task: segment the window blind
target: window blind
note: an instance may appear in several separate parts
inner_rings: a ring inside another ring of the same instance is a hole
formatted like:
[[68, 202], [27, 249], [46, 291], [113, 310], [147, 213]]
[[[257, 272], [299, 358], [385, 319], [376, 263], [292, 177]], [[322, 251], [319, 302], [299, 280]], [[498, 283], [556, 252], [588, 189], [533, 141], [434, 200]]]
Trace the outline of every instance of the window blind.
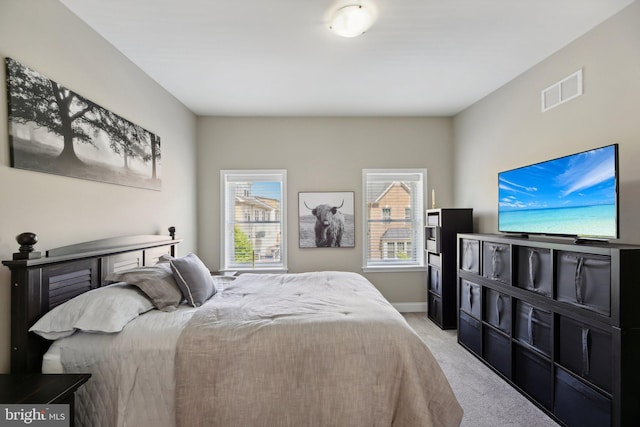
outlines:
[[426, 171], [410, 169], [410, 170], [363, 170], [364, 208], [364, 267], [424, 267], [423, 240], [423, 214]]
[[221, 256], [221, 270], [286, 270], [286, 224], [285, 220], [286, 206], [286, 171], [221, 171], [222, 197], [223, 238]]

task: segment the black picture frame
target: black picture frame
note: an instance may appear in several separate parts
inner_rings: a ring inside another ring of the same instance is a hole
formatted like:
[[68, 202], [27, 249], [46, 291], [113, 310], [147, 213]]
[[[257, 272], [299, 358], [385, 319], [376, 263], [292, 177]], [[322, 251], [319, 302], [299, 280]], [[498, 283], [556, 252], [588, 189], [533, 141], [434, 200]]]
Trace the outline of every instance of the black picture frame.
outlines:
[[11, 58], [5, 58], [8, 108], [8, 123], [11, 167], [28, 170], [160, 191], [161, 187], [160, 168], [161, 150], [158, 136], [91, 101]]

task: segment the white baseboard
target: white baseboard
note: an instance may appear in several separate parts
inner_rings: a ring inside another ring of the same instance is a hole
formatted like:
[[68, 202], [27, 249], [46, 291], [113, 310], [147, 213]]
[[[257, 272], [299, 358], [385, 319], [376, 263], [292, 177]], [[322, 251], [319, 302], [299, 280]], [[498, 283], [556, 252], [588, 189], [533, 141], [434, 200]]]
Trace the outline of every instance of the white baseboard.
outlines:
[[412, 303], [391, 303], [400, 313], [423, 312], [427, 312], [427, 306], [426, 302], [423, 303], [416, 302]]

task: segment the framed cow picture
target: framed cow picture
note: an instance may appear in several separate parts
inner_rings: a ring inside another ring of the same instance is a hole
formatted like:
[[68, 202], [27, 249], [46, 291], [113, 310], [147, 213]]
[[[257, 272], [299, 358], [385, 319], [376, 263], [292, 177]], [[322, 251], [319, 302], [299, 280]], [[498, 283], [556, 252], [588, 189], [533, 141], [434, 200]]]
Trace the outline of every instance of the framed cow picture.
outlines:
[[354, 196], [354, 192], [350, 191], [332, 192], [299, 192], [299, 248], [355, 248]]

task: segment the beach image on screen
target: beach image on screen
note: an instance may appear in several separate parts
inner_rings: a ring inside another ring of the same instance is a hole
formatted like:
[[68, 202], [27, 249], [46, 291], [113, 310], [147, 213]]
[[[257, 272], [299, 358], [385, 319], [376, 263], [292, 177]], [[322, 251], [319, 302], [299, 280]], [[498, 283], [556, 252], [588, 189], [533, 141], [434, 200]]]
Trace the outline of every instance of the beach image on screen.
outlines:
[[616, 146], [608, 146], [597, 149], [505, 172], [499, 173], [499, 231], [506, 232], [604, 237], [617, 238], [616, 177]]

